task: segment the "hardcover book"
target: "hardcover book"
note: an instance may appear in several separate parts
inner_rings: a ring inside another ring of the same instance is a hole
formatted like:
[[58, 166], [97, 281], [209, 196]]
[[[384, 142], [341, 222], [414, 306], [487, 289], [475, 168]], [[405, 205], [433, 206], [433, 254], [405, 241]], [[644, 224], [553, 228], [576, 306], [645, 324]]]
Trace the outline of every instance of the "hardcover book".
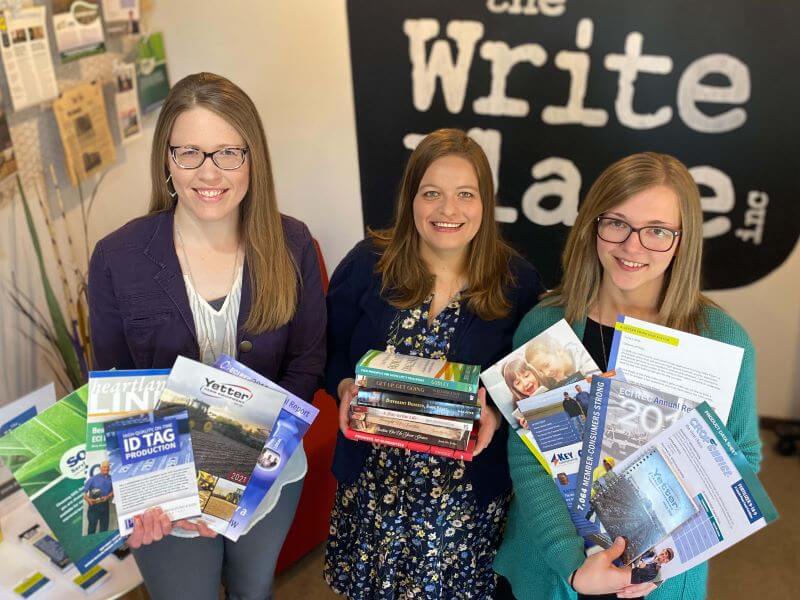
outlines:
[[200, 506], [187, 410], [157, 411], [106, 422], [104, 428], [115, 502], [117, 506], [118, 524], [121, 535], [126, 536], [132, 532], [135, 516], [140, 515], [149, 508], [160, 507], [171, 521], [200, 516]]
[[427, 453], [454, 459], [467, 461], [471, 461], [473, 457], [473, 453], [477, 439], [475, 433], [470, 437], [466, 450], [456, 450], [434, 445], [389, 437], [370, 432], [357, 430], [349, 427], [345, 431], [345, 437], [354, 441], [360, 441], [400, 448], [415, 452]]
[[600, 521], [611, 539], [621, 536], [627, 541], [622, 559], [625, 564], [629, 564], [649, 549], [663, 540], [674, 530], [694, 515], [699, 508], [687, 491], [681, 478], [658, 448], [653, 448], [620, 472], [610, 471], [594, 484], [594, 493], [591, 503]]
[[81, 572], [85, 572], [124, 542], [117, 531], [104, 531], [82, 536], [82, 515], [85, 498], [84, 490], [85, 474], [85, 446], [88, 386], [85, 385], [0, 438], [0, 456], [14, 475], [24, 492], [31, 500], [69, 557]]
[[203, 518], [214, 531], [224, 533], [241, 499], [261, 452], [286, 398], [284, 394], [253, 383], [243, 378], [183, 357], [177, 358], [157, 408], [176, 407], [186, 409], [188, 413]]
[[379, 377], [356, 375], [355, 380], [357, 386], [364, 389], [400, 393], [472, 406], [478, 408], [477, 392], [473, 393], [431, 386]]
[[[104, 423], [130, 416], [144, 414], [153, 410], [166, 384], [170, 369], [153, 369], [151, 370], [129, 370], [91, 371], [89, 375], [87, 409], [86, 450], [86, 481], [88, 482], [100, 472], [103, 463], [108, 461]], [[109, 502], [107, 509], [109, 513], [107, 521], [113, 529], [118, 520], [116, 502]], [[83, 515], [83, 532], [88, 534], [90, 511], [88, 505]], [[102, 491], [95, 490], [90, 492], [98, 496]]]
[[360, 389], [357, 398], [358, 405], [397, 410], [426, 415], [476, 420], [480, 418], [481, 410], [480, 406], [474, 406], [453, 402], [438, 400], [421, 396], [373, 389]]
[[382, 378], [437, 388], [441, 388], [477, 394], [480, 371], [480, 367], [476, 365], [469, 365], [442, 360], [431, 359], [375, 350], [370, 350], [357, 362], [355, 370], [356, 375]]
[[[350, 426], [353, 430], [368, 432], [390, 437], [396, 437], [403, 440], [435, 445], [457, 450], [466, 450], [472, 428], [470, 422], [469, 427], [451, 427], [447, 425], [432, 424], [421, 419], [406, 419], [387, 414], [397, 412], [360, 406], [353, 404], [350, 408]], [[417, 417], [423, 416], [410, 414], [406, 416]]]

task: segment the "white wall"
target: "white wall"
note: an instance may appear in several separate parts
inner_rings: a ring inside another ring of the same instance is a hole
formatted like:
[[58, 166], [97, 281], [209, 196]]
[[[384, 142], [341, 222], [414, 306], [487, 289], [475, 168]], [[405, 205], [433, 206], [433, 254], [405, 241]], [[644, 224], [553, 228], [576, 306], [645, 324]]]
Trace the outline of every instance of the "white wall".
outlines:
[[[281, 210], [306, 222], [320, 242], [330, 271], [363, 234], [345, 0], [326, 0], [310, 2], [225, 0], [157, 0], [151, 19], [151, 30], [164, 30], [171, 81], [201, 70], [221, 73], [240, 85], [254, 100], [262, 116], [270, 145]], [[749, 330], [758, 350], [759, 411], [762, 415], [800, 418], [800, 399], [791, 383], [800, 375], [800, 248], [796, 248], [789, 260], [767, 278], [748, 287], [711, 294]], [[92, 220], [90, 236], [93, 241], [145, 210], [149, 191], [147, 158], [154, 119], [147, 119], [145, 139], [127, 148], [124, 158], [103, 183]], [[47, 370], [31, 349], [8, 355], [10, 348], [23, 348], [6, 311], [0, 311], [0, 328], [4, 337], [0, 352], [6, 353], [0, 364], [12, 378], [0, 391], [0, 404], [49, 380]], [[12, 207], [0, 205], [0, 279], [7, 277], [10, 260], [3, 258], [3, 236], [15, 227]], [[23, 251], [16, 256], [18, 268], [28, 260]]]

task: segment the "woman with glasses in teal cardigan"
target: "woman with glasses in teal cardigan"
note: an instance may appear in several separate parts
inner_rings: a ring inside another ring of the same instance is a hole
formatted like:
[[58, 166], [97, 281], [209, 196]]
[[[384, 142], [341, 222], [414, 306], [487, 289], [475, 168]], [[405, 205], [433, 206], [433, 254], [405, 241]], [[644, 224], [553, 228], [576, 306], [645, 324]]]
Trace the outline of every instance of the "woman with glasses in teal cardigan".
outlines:
[[[619, 160], [604, 171], [590, 189], [570, 233], [562, 259], [564, 276], [561, 283], [526, 315], [515, 334], [513, 343], [516, 348], [565, 317], [602, 370], [606, 369], [617, 314], [623, 314], [703, 336], [744, 348], [744, 356], [727, 425], [750, 464], [757, 470], [761, 458], [756, 409], [755, 358], [752, 342], [740, 325], [700, 291], [702, 248], [702, 213], [698, 189], [685, 166], [673, 157], [654, 153], [641, 153]], [[631, 569], [615, 567], [613, 560], [623, 552], [625, 542], [620, 538], [611, 548], [586, 558], [583, 539], [578, 535], [564, 503], [551, 478], [517, 436], [508, 437], [509, 464], [515, 491], [503, 542], [495, 561], [495, 570], [500, 576], [496, 598], [527, 600], [564, 600], [578, 598], [647, 598], [653, 600], [706, 598], [707, 564], [700, 565], [661, 584], [631, 582]]]

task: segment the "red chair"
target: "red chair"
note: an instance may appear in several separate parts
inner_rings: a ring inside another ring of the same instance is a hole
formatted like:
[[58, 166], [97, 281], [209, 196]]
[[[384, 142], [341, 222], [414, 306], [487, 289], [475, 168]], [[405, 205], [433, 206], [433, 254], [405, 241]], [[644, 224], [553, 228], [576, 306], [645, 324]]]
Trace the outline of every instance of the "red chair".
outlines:
[[[314, 423], [303, 439], [304, 446], [308, 462], [308, 470], [294, 521], [291, 525], [277, 562], [276, 573], [284, 571], [327, 539], [329, 527], [329, 520], [336, 488], [336, 482], [330, 471], [338, 428], [338, 410], [335, 400], [323, 390], [319, 389], [314, 396], [314, 404], [320, 411]], [[327, 293], [329, 279], [323, 258], [318, 243], [314, 240], [319, 260], [322, 278], [323, 290]]]

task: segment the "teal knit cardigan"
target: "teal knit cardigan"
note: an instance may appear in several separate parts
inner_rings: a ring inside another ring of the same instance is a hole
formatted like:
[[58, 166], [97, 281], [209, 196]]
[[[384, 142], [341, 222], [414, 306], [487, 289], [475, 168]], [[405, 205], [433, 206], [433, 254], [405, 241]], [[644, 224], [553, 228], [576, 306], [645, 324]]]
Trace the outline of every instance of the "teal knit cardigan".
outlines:
[[[495, 570], [510, 581], [515, 597], [521, 600], [572, 600], [578, 596], [568, 585], [566, 578], [585, 561], [582, 539], [577, 533], [561, 496], [549, 475], [538, 462], [516, 434], [508, 439], [508, 456], [515, 494], [510, 507], [505, 535], [494, 564]], [[749, 336], [736, 321], [719, 308], [707, 308], [705, 313], [706, 325], [699, 334], [709, 338], [744, 348], [744, 355], [727, 426], [750, 464], [757, 470], [761, 459], [761, 443], [759, 438], [756, 405], [755, 355]], [[706, 598], [708, 564], [702, 564], [667, 581], [648, 596], [648, 600], [692, 600]], [[513, 345], [517, 348], [564, 317], [563, 308], [536, 306], [525, 317], [514, 334]], [[586, 322], [582, 320], [571, 325], [578, 338], [582, 340]]]

